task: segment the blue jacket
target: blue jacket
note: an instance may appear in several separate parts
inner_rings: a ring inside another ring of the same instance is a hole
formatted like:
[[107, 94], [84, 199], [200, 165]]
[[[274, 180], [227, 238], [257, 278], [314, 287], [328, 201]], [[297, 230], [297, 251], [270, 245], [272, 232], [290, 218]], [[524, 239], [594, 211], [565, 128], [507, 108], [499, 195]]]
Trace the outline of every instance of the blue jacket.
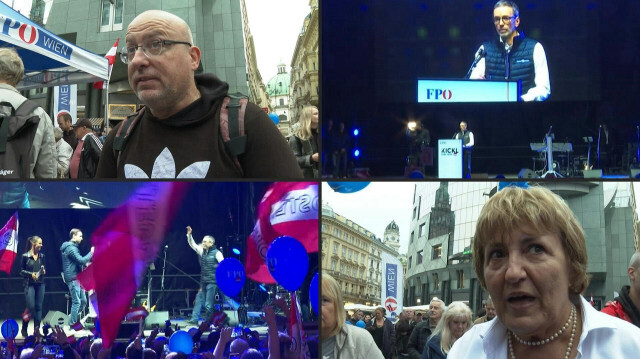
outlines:
[[421, 359], [446, 359], [447, 355], [442, 352], [440, 345], [440, 336], [432, 336], [428, 341], [423, 351]]
[[90, 252], [86, 255], [84, 257], [80, 255], [78, 245], [79, 244], [69, 241], [63, 243], [60, 249], [62, 253], [63, 280], [67, 283], [76, 279], [77, 274], [82, 270], [82, 266], [87, 264], [92, 258], [92, 252]]

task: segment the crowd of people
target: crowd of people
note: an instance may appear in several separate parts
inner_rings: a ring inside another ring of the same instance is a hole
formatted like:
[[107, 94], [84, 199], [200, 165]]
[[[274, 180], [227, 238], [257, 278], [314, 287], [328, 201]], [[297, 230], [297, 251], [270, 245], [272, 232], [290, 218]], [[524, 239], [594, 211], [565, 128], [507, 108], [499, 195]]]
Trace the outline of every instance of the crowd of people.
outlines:
[[[318, 346], [317, 337], [306, 337], [305, 346], [292, 345], [292, 336], [285, 332], [288, 319], [276, 312], [275, 308], [283, 304], [274, 302], [264, 306], [264, 317], [269, 329], [266, 337], [247, 327], [243, 328], [226, 326], [225, 322], [215, 323], [214, 316], [188, 331], [193, 343], [192, 351], [173, 350], [170, 341], [173, 334], [182, 329], [177, 323], [173, 325], [168, 321], [163, 329], [154, 328], [147, 337], [135, 331], [126, 343], [119, 339], [108, 348], [104, 347], [98, 332], [94, 335], [77, 338], [66, 334], [64, 329], [58, 326], [52, 328], [47, 325], [43, 327], [44, 332], [42, 336], [30, 335], [18, 346], [12, 347], [5, 342], [2, 347], [1, 357], [11, 359], [37, 359], [41, 358], [74, 359], [103, 359], [112, 358], [141, 359], [185, 359], [189, 358], [208, 359], [221, 359], [234, 358], [241, 359], [314, 358], [318, 358]], [[300, 354], [301, 347], [309, 352]], [[282, 310], [285, 316], [289, 314], [289, 310]]]

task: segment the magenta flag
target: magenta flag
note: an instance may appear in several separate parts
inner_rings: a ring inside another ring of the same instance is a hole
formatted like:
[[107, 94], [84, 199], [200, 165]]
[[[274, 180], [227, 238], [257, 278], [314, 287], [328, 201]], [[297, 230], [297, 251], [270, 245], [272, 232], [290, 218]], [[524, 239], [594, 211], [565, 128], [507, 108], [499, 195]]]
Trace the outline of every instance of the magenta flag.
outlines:
[[185, 194], [188, 184], [183, 182], [155, 182], [144, 184], [122, 205], [109, 215], [92, 235], [91, 240], [95, 248], [92, 264], [78, 276], [79, 283], [87, 290], [95, 290], [99, 319], [104, 347], [110, 347], [117, 335], [120, 324], [129, 310], [130, 304], [143, 278], [148, 265], [156, 258], [166, 233]]

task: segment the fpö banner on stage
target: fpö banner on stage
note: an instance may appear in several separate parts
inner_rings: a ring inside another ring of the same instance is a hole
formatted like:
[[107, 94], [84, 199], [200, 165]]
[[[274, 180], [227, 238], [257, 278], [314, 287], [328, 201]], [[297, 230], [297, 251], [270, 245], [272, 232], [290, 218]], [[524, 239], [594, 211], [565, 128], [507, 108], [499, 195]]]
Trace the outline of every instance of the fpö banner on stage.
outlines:
[[387, 317], [397, 317], [402, 311], [403, 306], [402, 302], [403, 284], [403, 272], [401, 262], [396, 258], [386, 252], [382, 252], [381, 258], [382, 260], [382, 272], [381, 301], [387, 312]]
[[463, 102], [517, 102], [519, 99], [519, 83], [516, 81], [497, 81], [475, 80], [447, 80], [417, 79], [417, 103], [440, 103]]
[[76, 123], [77, 114], [77, 85], [73, 84], [73, 85], [54, 86], [54, 111], [55, 115], [54, 122], [60, 114], [65, 112], [70, 114], [72, 120], [72, 124]]

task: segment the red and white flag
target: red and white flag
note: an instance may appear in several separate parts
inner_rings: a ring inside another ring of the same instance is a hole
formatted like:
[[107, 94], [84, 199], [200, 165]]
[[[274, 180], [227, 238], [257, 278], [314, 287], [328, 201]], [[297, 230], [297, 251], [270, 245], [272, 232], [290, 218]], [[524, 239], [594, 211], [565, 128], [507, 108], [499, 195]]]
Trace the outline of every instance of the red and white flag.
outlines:
[[590, 303], [592, 306], [593, 308], [594, 304], [594, 301], [592, 293], [591, 294]]
[[117, 335], [120, 324], [129, 310], [130, 305], [138, 287], [143, 281], [146, 268], [155, 259], [174, 216], [181, 203], [189, 184], [182, 182], [151, 182], [143, 185], [122, 205], [109, 215], [90, 237], [95, 248], [91, 265], [77, 276], [79, 281], [86, 290], [95, 289], [98, 306], [98, 318], [104, 347], [110, 347]]
[[31, 318], [31, 315], [29, 309], [27, 308], [22, 314], [22, 318], [24, 322], [29, 322]]
[[125, 319], [125, 321], [135, 321], [144, 320], [148, 315], [148, 311], [143, 307], [136, 307], [136, 308], [129, 309], [131, 310], [126, 314]]
[[[109, 50], [105, 56], [108, 60], [109, 64], [108, 77], [110, 79], [112, 67], [114, 65], [117, 52], [118, 42], [119, 44], [119, 38], [118, 38], [111, 49]], [[100, 81], [98, 82], [94, 82], [93, 87], [93, 88], [98, 89], [105, 89], [106, 87], [106, 82], [104, 81]]]
[[11, 268], [15, 259], [17, 254], [18, 236], [18, 230], [19, 224], [17, 211], [15, 212], [1, 230], [0, 228], [0, 270], [10, 274]]
[[318, 252], [318, 182], [279, 182], [273, 184], [266, 192], [258, 207], [258, 213], [255, 226], [247, 242], [247, 254], [245, 264], [247, 277], [257, 282], [272, 284], [276, 282], [269, 272], [265, 262], [267, 250], [270, 244], [275, 238], [285, 235], [293, 237], [302, 243], [308, 253]]
[[296, 297], [295, 292], [291, 292], [291, 303], [289, 319], [289, 326], [288, 326], [291, 343], [290, 351], [295, 353], [295, 357], [302, 359], [310, 359], [310, 352], [306, 342], [306, 337], [302, 325], [300, 307]]
[[70, 328], [76, 331], [80, 331], [80, 330], [84, 329], [84, 327], [80, 321], [79, 321], [75, 323], [70, 325]]

